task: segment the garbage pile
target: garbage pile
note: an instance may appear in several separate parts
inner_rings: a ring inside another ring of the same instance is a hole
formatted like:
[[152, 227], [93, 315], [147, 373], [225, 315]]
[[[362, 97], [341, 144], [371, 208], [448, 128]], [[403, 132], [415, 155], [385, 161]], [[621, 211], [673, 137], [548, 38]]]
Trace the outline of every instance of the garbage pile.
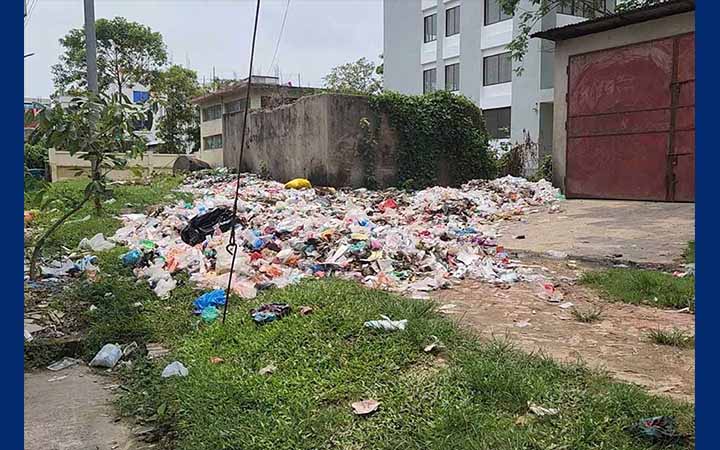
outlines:
[[[512, 264], [504, 250], [496, 244], [496, 225], [501, 220], [535, 211], [541, 206], [554, 203], [559, 197], [558, 191], [545, 181], [533, 182], [510, 176], [490, 181], [473, 180], [458, 188], [434, 187], [415, 192], [397, 190], [371, 191], [365, 189], [337, 190], [330, 188], [288, 189], [282, 184], [242, 174], [236, 224], [237, 253], [232, 290], [243, 298], [254, 298], [259, 290], [283, 287], [309, 277], [334, 276], [356, 280], [368, 286], [405, 293], [415, 297], [426, 297], [428, 292], [465, 278], [497, 283], [509, 283], [524, 279], [534, 281], [537, 276]], [[174, 273], [187, 270], [192, 281], [207, 289], [223, 289], [227, 286], [232, 257], [227, 249], [235, 190], [234, 177], [226, 172], [189, 177], [181, 189], [194, 195], [195, 203], [181, 202], [149, 214], [129, 214], [122, 216], [123, 224], [111, 240], [127, 245], [132, 253], [124, 256], [123, 262], [133, 267], [137, 277], [147, 279], [158, 296], [166, 298], [175, 286]]]

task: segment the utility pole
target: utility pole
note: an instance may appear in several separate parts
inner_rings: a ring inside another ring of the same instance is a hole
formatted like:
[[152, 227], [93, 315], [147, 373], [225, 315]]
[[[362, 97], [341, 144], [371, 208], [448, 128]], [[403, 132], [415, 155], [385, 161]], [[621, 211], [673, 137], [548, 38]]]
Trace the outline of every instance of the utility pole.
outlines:
[[[94, 0], [84, 0], [85, 37], [86, 45], [87, 79], [88, 90], [94, 94], [98, 94], [97, 66], [96, 55], [96, 38], [95, 25]], [[121, 89], [119, 85], [117, 89]]]

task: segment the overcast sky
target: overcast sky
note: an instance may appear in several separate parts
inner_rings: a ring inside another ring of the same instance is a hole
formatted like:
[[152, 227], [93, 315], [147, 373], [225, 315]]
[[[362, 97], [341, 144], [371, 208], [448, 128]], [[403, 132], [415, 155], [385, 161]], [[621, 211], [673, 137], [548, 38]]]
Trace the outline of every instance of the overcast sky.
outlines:
[[[96, 19], [120, 16], [147, 25], [162, 34], [172, 61], [197, 71], [200, 79], [211, 78], [213, 65], [218, 76], [224, 78], [246, 78], [255, 0], [95, 0]], [[319, 86], [322, 78], [332, 67], [364, 57], [377, 62], [382, 51], [382, 0], [291, 0], [277, 59], [284, 79], [292, 79], [295, 85], [299, 72], [302, 85]], [[25, 26], [24, 43], [25, 53], [35, 53], [24, 61], [24, 85], [25, 97], [48, 97], [53, 91], [50, 67], [57, 62], [61, 49], [58, 41], [69, 29], [83, 27], [83, 0], [27, 0], [31, 15]], [[256, 73], [273, 75], [270, 65], [280, 29], [287, 0], [262, 0], [256, 51]]]

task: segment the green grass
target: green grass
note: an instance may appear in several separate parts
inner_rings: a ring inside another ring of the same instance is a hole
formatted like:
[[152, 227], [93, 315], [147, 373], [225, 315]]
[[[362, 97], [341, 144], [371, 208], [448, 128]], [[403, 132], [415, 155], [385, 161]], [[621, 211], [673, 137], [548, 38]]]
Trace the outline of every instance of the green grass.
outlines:
[[695, 263], [695, 241], [693, 240], [688, 242], [688, 245], [686, 249], [683, 254], [684, 261], [687, 263]]
[[594, 287], [611, 300], [634, 304], [642, 304], [675, 309], [688, 307], [694, 311], [695, 283], [694, 277], [675, 277], [670, 274], [650, 270], [630, 269], [610, 269], [606, 270], [585, 273], [581, 279], [581, 283]]
[[[340, 280], [310, 281], [281, 290], [271, 291], [252, 301], [233, 299], [226, 325], [204, 325], [191, 315], [191, 301], [200, 293], [184, 283], [166, 300], [157, 300], [143, 284], [131, 289], [132, 278], [109, 254], [105, 260], [107, 277], [98, 282], [105, 287], [86, 292], [99, 308], [90, 323], [97, 348], [104, 342], [163, 341], [173, 349], [173, 355], [160, 362], [137, 360], [133, 370], [125, 372], [127, 390], [118, 402], [123, 412], [172, 433], [175, 439], [169, 446], [180, 449], [241, 448], [245, 449], [390, 448], [466, 449], [585, 448], [640, 449], [652, 446], [623, 432], [623, 427], [643, 417], [664, 414], [677, 416], [682, 431], [694, 435], [693, 406], [647, 395], [641, 388], [620, 383], [576, 365], [561, 365], [545, 357], [528, 355], [501, 341], [481, 342], [449, 320], [434, 313], [432, 303], [410, 300]], [[288, 302], [295, 310], [290, 316], [264, 326], [256, 326], [249, 317], [248, 310], [264, 302]], [[383, 333], [362, 327], [364, 321], [379, 318], [380, 313], [409, 320], [407, 331]], [[531, 418], [526, 425], [516, 425], [517, 418], [526, 414], [528, 401], [561, 410], [559, 416], [541, 419]], [[349, 403], [371, 397], [381, 402], [380, 410], [366, 419], [352, 415]], [[191, 370], [187, 378], [160, 379], [165, 364], [177, 358]], [[422, 349], [437, 336], [447, 349], [444, 363]], [[257, 370], [272, 363], [278, 367], [274, 374], [261, 376]], [[303, 317], [296, 313], [301, 305], [313, 306], [314, 314]], [[225, 359], [223, 364], [210, 364], [213, 355]], [[123, 293], [110, 299], [104, 296], [106, 290]], [[141, 309], [126, 306], [139, 301], [144, 304]]]
[[[63, 246], [71, 249], [76, 247], [83, 238], [93, 236], [98, 233], [103, 233], [107, 237], [120, 227], [121, 223], [115, 216], [121, 212], [142, 212], [147, 206], [170, 202], [179, 199], [188, 199], [187, 194], [172, 192], [182, 181], [181, 177], [158, 176], [153, 179], [149, 185], [120, 185], [111, 187], [114, 193], [115, 202], [108, 204], [103, 204], [103, 213], [99, 216], [95, 215], [93, 207], [89, 203], [69, 219], [69, 223], [63, 224], [46, 243], [45, 255], [57, 254]], [[50, 196], [64, 196], [76, 199], [80, 199], [87, 183], [88, 179], [79, 179], [52, 183], [49, 188]], [[30, 227], [35, 231], [25, 243], [26, 247], [32, 247], [34, 238], [39, 237], [41, 230], [46, 229], [65, 212], [60, 208], [54, 211], [52, 206], [39, 213], [36, 220], [31, 223]], [[26, 195], [25, 210], [38, 209], [40, 205], [40, 198], [31, 192]], [[72, 222], [82, 219], [89, 216], [89, 221]]]
[[599, 307], [593, 307], [588, 309], [572, 308], [571, 313], [576, 320], [583, 323], [593, 323], [601, 321], [603, 318], [603, 309]]
[[694, 348], [694, 337], [684, 330], [674, 328], [670, 330], [657, 329], [649, 331], [648, 337], [651, 341], [659, 345], [663, 345], [672, 346], [680, 348]]

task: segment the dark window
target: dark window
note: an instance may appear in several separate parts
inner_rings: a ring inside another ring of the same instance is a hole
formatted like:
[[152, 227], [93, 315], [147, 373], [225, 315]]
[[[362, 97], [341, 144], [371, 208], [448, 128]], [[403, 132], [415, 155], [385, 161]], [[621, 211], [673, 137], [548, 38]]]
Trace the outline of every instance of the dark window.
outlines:
[[445, 87], [447, 91], [458, 91], [460, 87], [460, 78], [459, 63], [445, 66]]
[[616, 0], [563, 0], [558, 6], [558, 13], [587, 18], [593, 18], [598, 17], [615, 12]]
[[239, 99], [226, 103], [225, 106], [225, 113], [227, 114], [242, 111], [244, 108], [246, 101], [245, 99]]
[[446, 36], [451, 36], [460, 33], [460, 6], [446, 10]]
[[222, 148], [222, 136], [223, 135], [219, 134], [217, 135], [209, 136], [204, 138], [204, 148], [205, 150]]
[[202, 122], [209, 121], [219, 119], [222, 117], [222, 104], [219, 104], [208, 107], [202, 109]]
[[423, 94], [434, 92], [436, 89], [436, 70], [434, 67], [433, 69], [423, 70]]
[[497, 0], [485, 0], [485, 17], [484, 24], [488, 25], [507, 20], [512, 18], [512, 15], [506, 14], [500, 6]]
[[485, 57], [483, 61], [484, 74], [483, 85], [486, 86], [509, 82], [511, 81], [512, 73], [512, 69], [511, 52]]
[[509, 138], [510, 134], [511, 112], [511, 108], [507, 107], [508, 108], [503, 108], [483, 110], [483, 116], [488, 134], [493, 139], [502, 139]]
[[432, 14], [424, 17], [424, 42], [426, 43], [436, 41], [437, 37], [437, 14]]

